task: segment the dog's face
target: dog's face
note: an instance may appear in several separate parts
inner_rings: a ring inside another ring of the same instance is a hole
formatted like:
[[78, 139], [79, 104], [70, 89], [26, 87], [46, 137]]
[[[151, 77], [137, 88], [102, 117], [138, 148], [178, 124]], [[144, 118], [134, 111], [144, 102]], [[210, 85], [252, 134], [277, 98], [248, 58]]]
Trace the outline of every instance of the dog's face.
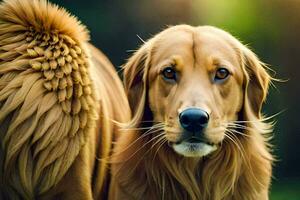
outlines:
[[[155, 122], [163, 124], [164, 136], [172, 147], [177, 153], [187, 157], [201, 157], [209, 154], [218, 148], [224, 139], [231, 139], [227, 133], [244, 109], [252, 110], [253, 115], [259, 116], [260, 108], [266, 92], [266, 83], [268, 76], [252, 52], [242, 45], [230, 35], [218, 29], [210, 27], [203, 27], [177, 26], [164, 31], [148, 42], [146, 55], [143, 62], [144, 69], [134, 73], [136, 77], [143, 72], [143, 87], [136, 87], [137, 79], [133, 79], [130, 85], [129, 98], [132, 108], [137, 106], [136, 100], [130, 100], [139, 97], [138, 92], [132, 90], [142, 91], [147, 106], [140, 102], [140, 108], [133, 108], [136, 112], [143, 107], [148, 106]], [[125, 74], [125, 80], [129, 75], [132, 71], [128, 70]], [[244, 64], [248, 62], [249, 70]], [[249, 89], [252, 94], [247, 94]]]
[[162, 35], [157, 43], [156, 50], [152, 56], [151, 66], [149, 70], [149, 90], [148, 95], [150, 107], [155, 121], [164, 123], [165, 138], [171, 142], [175, 151], [185, 156], [203, 156], [215, 150], [217, 146], [224, 138], [227, 122], [236, 120], [242, 105], [243, 95], [242, 82], [243, 84], [243, 73], [236, 54], [233, 48], [222, 38], [218, 37], [213, 33], [208, 30], [198, 29], [190, 33], [185, 30], [168, 31]]

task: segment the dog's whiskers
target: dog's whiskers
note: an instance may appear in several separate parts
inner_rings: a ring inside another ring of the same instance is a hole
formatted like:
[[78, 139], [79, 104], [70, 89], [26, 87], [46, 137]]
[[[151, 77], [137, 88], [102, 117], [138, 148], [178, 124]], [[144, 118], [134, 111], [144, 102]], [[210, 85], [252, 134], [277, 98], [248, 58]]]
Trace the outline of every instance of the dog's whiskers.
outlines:
[[224, 123], [222, 124], [226, 126], [226, 129], [228, 129], [237, 134], [247, 137], [251, 137], [251, 135], [249, 135], [240, 131], [239, 130], [239, 129], [244, 130], [253, 131], [257, 131], [254, 128], [245, 126], [246, 125], [238, 124], [237, 120], [236, 122], [230, 122]]
[[238, 149], [240, 150], [242, 158], [244, 159], [242, 160], [246, 160], [246, 159], [244, 154], [246, 153], [244, 148], [243, 146], [237, 137], [233, 132], [230, 132], [233, 130], [226, 129], [225, 136], [226, 137], [235, 144]]
[[236, 139], [232, 139], [234, 138], [230, 135], [228, 134], [226, 134], [230, 132], [228, 131], [229, 132], [225, 133], [225, 137], [226, 137], [236, 145], [239, 150], [241, 150], [240, 146], [239, 145], [235, 140]]
[[169, 133], [176, 134], [180, 133], [181, 132], [176, 129], [171, 127], [165, 126], [164, 129], [164, 131]]
[[156, 128], [160, 128], [164, 127], [164, 124], [162, 123], [158, 123], [151, 126], [147, 127], [131, 127], [133, 128], [129, 127], [120, 128], [120, 130], [145, 130], [149, 129], [150, 130]]
[[229, 130], [239, 135], [241, 135], [247, 137], [251, 137], [251, 135], [248, 135], [239, 131], [235, 129], [231, 129]]
[[284, 112], [285, 112], [285, 110], [281, 110], [283, 111], [280, 111], [270, 116], [262, 118], [263, 119], [249, 120], [241, 120], [235, 121], [233, 122], [244, 123], [252, 123], [261, 122], [265, 122], [272, 119], [281, 114]]
[[[159, 138], [158, 141], [160, 141], [165, 138], [163, 137], [165, 133], [163, 132], [159, 134], [149, 140], [149, 141], [142, 145], [142, 147], [141, 147], [130, 156], [126, 161], [130, 160], [133, 156], [146, 146], [158, 138]], [[136, 166], [140, 163], [144, 156], [151, 150], [152, 150], [152, 147], [155, 146], [157, 142], [157, 140], [154, 145], [153, 145], [145, 152], [144, 153], [136, 163]]]
[[155, 158], [158, 153], [160, 148], [167, 142], [169, 141], [164, 137], [162, 137], [162, 140], [161, 138], [160, 143], [161, 143], [156, 150], [156, 152], [155, 152], [153, 157], [152, 162], [154, 162]]
[[[130, 160], [133, 156], [137, 154], [139, 151], [152, 142], [163, 135], [165, 133], [163, 132], [155, 136], [145, 143], [133, 153], [132, 154], [129, 158], [124, 161], [126, 161]], [[148, 151], [144, 154], [148, 153], [149, 149]], [[128, 149], [128, 148], [129, 147], [125, 148]], [[160, 129], [159, 131], [161, 131]]]
[[[152, 127], [147, 131], [136, 139], [131, 143], [130, 144], [130, 145], [118, 152], [115, 152], [110, 156], [108, 158], [112, 158], [117, 156], [129, 149], [131, 147], [140, 140], [152, 134], [163, 130], [160, 126], [159, 128], [154, 126]], [[101, 158], [98, 160], [102, 160], [107, 159], [107, 158]]]
[[243, 132], [239, 131], [239, 129], [246, 130], [251, 130], [247, 128], [249, 127], [241, 127], [233, 125], [228, 124], [227, 128], [226, 129], [231, 131], [239, 135], [247, 137], [251, 137], [251, 135], [249, 135]]

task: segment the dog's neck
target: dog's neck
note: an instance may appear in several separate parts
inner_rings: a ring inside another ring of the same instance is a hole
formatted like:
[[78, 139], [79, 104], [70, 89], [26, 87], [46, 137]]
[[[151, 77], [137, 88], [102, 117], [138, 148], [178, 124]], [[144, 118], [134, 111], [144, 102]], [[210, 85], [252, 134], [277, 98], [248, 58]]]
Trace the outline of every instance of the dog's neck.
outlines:
[[[120, 163], [119, 173], [116, 174], [120, 187], [123, 191], [136, 199], [162, 199], [191, 199], [243, 199], [243, 191], [248, 190], [247, 194], [258, 194], [262, 187], [262, 183], [271, 181], [261, 177], [269, 177], [264, 174], [269, 173], [268, 169], [259, 168], [261, 166], [269, 166], [270, 161], [264, 158], [265, 149], [259, 149], [254, 147], [253, 137], [245, 138], [240, 138], [240, 143], [243, 143], [243, 149], [237, 148], [236, 144], [229, 142], [224, 142], [221, 147], [217, 151], [206, 157], [200, 158], [186, 158], [175, 153], [167, 144], [162, 146], [157, 146], [150, 142], [152, 136], [139, 138], [142, 134], [137, 134], [126, 142], [123, 147], [127, 149], [123, 155], [124, 161]], [[249, 189], [247, 186], [252, 185]], [[253, 200], [257, 196], [253, 196]]]

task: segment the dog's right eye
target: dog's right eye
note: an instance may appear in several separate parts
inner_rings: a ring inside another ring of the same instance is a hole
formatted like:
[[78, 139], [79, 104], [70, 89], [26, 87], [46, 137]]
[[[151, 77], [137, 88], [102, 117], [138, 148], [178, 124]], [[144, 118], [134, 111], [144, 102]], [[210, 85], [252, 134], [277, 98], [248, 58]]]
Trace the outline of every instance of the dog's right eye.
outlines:
[[176, 72], [172, 67], [166, 67], [166, 68], [162, 70], [162, 75], [165, 80], [170, 81], [176, 81], [177, 77]]

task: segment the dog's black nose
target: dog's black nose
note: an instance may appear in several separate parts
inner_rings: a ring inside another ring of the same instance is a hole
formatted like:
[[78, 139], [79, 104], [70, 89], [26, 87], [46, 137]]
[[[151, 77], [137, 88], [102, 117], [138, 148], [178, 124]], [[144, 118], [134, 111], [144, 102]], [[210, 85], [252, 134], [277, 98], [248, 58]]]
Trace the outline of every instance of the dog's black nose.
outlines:
[[182, 127], [186, 130], [190, 132], [199, 132], [203, 130], [207, 125], [209, 120], [209, 116], [208, 113], [203, 110], [195, 108], [188, 108], [180, 113], [179, 118], [180, 123]]

